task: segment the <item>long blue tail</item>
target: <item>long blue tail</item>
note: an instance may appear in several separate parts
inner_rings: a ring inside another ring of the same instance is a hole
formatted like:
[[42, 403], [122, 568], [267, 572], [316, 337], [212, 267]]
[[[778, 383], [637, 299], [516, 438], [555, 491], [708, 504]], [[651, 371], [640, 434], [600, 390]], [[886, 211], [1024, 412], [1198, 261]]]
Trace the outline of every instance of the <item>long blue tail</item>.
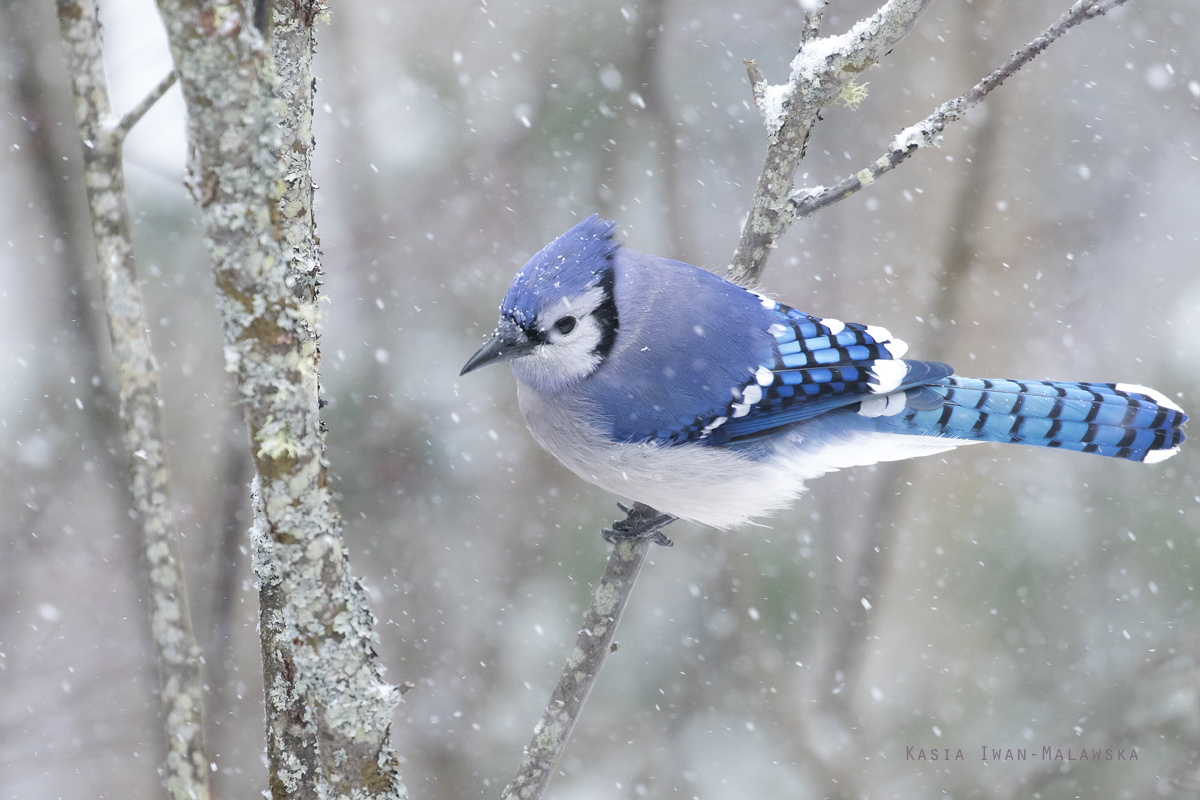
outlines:
[[1053, 447], [1152, 463], [1174, 456], [1185, 437], [1182, 427], [1188, 416], [1167, 397], [1152, 389], [1128, 384], [1001, 380], [989, 380], [949, 377], [907, 391], [902, 409], [894, 409], [894, 402], [876, 418], [877, 430], [917, 435]]

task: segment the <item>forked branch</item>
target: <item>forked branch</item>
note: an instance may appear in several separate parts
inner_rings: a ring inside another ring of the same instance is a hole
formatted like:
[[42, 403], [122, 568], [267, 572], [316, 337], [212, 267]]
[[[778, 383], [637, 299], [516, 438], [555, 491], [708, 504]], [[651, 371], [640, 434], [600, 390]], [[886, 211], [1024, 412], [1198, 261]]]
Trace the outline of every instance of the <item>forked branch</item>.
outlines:
[[154, 105], [175, 83], [177, 79], [177, 73], [173, 70], [162, 79], [141, 101], [127, 112], [116, 125], [113, 130], [114, 134], [123, 141], [130, 131]]
[[942, 133], [946, 127], [962, 118], [968, 110], [979, 104], [986, 96], [1070, 29], [1084, 21], [1102, 15], [1127, 0], [1080, 0], [1039, 36], [1012, 54], [1008, 61], [959, 97], [942, 104], [937, 110], [918, 123], [903, 130], [894, 138], [887, 152], [869, 165], [829, 187], [814, 187], [792, 192], [788, 199], [788, 209], [784, 217], [789, 225], [797, 219], [809, 216], [819, 210], [851, 196], [900, 164], [921, 147], [939, 146]]
[[746, 62], [755, 101], [767, 131], [768, 148], [763, 167], [728, 277], [740, 285], [751, 286], [757, 284], [771, 249], [794, 220], [788, 213], [788, 200], [811, 130], [822, 107], [840, 95], [856, 76], [883, 58], [911, 29], [931, 0], [890, 0], [872, 16], [860, 21], [842, 35], [810, 39], [820, 20], [819, 11], [808, 13], [802, 37], [803, 45], [791, 64], [790, 77], [782, 84], [769, 86], [755, 62]]
[[95, 247], [113, 355], [116, 362], [124, 437], [130, 461], [130, 488], [136, 510], [149, 585], [151, 633], [158, 655], [167, 756], [163, 774], [169, 795], [176, 799], [205, 800], [208, 796], [209, 761], [205, 751], [200, 653], [193, 634], [180, 553], [179, 535], [172, 513], [166, 432], [160, 405], [159, 370], [153, 353], [136, 274], [122, 160], [122, 143], [126, 133], [169, 87], [173, 77], [163, 82], [119, 123], [114, 125], [102, 58], [99, 21], [92, 0], [59, 0], [57, 6], [60, 30], [75, 101]]

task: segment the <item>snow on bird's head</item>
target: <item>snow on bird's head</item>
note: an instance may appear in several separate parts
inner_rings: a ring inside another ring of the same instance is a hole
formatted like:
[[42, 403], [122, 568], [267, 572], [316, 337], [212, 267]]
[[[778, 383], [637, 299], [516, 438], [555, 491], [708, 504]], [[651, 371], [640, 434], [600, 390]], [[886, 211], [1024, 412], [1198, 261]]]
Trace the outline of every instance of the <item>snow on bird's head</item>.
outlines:
[[562, 300], [578, 297], [597, 285], [611, 266], [614, 255], [621, 245], [612, 239], [615, 223], [603, 220], [593, 214], [557, 238], [532, 257], [516, 275], [501, 304], [501, 314], [524, 328], [532, 327], [543, 309], [559, 304]]

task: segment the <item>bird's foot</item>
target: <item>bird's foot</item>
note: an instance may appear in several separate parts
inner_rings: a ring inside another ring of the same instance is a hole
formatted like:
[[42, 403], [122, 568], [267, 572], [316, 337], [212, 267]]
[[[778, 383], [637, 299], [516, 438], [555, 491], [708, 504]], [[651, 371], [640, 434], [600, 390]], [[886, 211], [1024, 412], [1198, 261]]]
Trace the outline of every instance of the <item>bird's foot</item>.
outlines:
[[673, 547], [673, 542], [660, 530], [677, 519], [673, 515], [661, 513], [643, 503], [636, 503], [631, 507], [619, 502], [618, 507], [627, 514], [626, 518], [615, 522], [612, 528], [602, 530], [602, 535], [606, 542], [614, 544], [623, 539], [649, 539], [652, 543], [666, 547]]

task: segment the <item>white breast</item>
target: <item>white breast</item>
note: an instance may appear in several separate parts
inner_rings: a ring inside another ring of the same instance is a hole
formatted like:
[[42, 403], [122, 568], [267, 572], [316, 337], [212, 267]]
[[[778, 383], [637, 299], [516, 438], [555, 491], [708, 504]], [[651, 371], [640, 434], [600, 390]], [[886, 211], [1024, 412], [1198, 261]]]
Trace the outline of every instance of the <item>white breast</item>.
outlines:
[[543, 395], [518, 382], [519, 404], [535, 440], [579, 477], [612, 493], [642, 502], [660, 511], [722, 529], [734, 528], [791, 505], [809, 479], [840, 469], [942, 452], [972, 442], [872, 432], [868, 429], [846, 429], [847, 415], [827, 415], [772, 442], [764, 458], [754, 458], [723, 447], [615, 443], [599, 433], [594, 421], [598, 412], [576, 394]]

